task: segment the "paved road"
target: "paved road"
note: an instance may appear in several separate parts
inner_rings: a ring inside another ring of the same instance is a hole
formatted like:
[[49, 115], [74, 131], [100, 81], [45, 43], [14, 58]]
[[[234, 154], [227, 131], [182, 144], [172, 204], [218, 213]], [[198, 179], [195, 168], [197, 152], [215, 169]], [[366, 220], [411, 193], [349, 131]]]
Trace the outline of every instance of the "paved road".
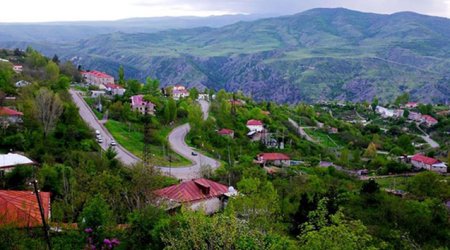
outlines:
[[432, 148], [439, 148], [440, 146], [437, 142], [432, 139], [431, 138], [427, 133], [420, 128], [419, 124], [416, 123], [416, 126], [424, 135], [419, 136], [428, 143], [431, 147]]
[[[104, 142], [99, 145], [103, 148], [101, 149], [107, 150], [109, 146], [109, 143], [113, 140], [113, 136], [109, 132], [97, 118], [91, 109], [86, 103], [80, 94], [80, 93], [70, 88], [69, 92], [71, 95], [74, 102], [79, 109], [79, 113], [82, 119], [92, 128], [99, 131]], [[116, 157], [126, 165], [132, 165], [140, 161], [140, 159], [134, 155], [118, 144], [115, 148], [117, 155]]]
[[[209, 166], [213, 170], [219, 167], [220, 163], [216, 160], [209, 157], [203, 154], [188, 146], [185, 141], [185, 137], [190, 130], [190, 125], [187, 123], [177, 127], [170, 133], [168, 138], [169, 144], [172, 150], [186, 158], [190, 160], [194, 165], [183, 167], [172, 168], [164, 167], [159, 167], [162, 171], [179, 179], [186, 180], [200, 177], [202, 174], [202, 166]], [[203, 114], [204, 121], [208, 118], [209, 103], [203, 100], [199, 100]], [[196, 156], [192, 155], [192, 151], [197, 154]]]
[[304, 131], [304, 128], [314, 128], [312, 127], [300, 127], [295, 121], [290, 118], [288, 118], [288, 121], [297, 129], [297, 133], [301, 135], [302, 137], [311, 142], [316, 143], [318, 142], [316, 141], [311, 137]]
[[[183, 156], [191, 161], [193, 165], [189, 166], [172, 168], [164, 166], [157, 166], [164, 173], [179, 179], [186, 180], [200, 177], [201, 175], [202, 166], [210, 166], [212, 170], [220, 166], [219, 162], [196, 151], [185, 143], [185, 138], [190, 129], [190, 125], [187, 123], [177, 127], [170, 133], [168, 138], [170, 146], [175, 152]], [[103, 125], [104, 121], [99, 121], [91, 109], [86, 103], [79, 92], [71, 89], [69, 91], [75, 104], [77, 105], [81, 117], [89, 126], [95, 130], [99, 130], [104, 141], [100, 145], [104, 150], [108, 149], [110, 143], [113, 139], [112, 135], [109, 132]], [[118, 144], [115, 148], [117, 153], [117, 158], [125, 164], [130, 166], [141, 161], [138, 157], [134, 155]], [[209, 103], [201, 99], [199, 102], [201, 106], [203, 114], [203, 118], [206, 120], [208, 116]], [[192, 152], [196, 152], [196, 156], [192, 155]]]

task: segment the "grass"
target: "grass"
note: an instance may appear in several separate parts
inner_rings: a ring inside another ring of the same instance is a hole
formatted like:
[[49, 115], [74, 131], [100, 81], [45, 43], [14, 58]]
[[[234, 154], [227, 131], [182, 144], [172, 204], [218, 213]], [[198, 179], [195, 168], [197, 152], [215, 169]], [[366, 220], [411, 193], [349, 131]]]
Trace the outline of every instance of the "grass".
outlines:
[[400, 190], [406, 190], [408, 182], [410, 177], [390, 177], [388, 178], [382, 178], [376, 179], [376, 181], [380, 186], [380, 188], [384, 188]]
[[[129, 127], [128, 125], [117, 121], [112, 120], [108, 120], [105, 125], [105, 126], [113, 136], [117, 142], [123, 146], [127, 150], [139, 157], [142, 158], [144, 146], [143, 139], [142, 127], [135, 124]], [[190, 165], [192, 164], [190, 161], [174, 152], [166, 147], [161, 146], [163, 145], [150, 145], [149, 150], [151, 155], [150, 159], [150, 163], [157, 166], [168, 166], [177, 167]], [[168, 135], [172, 129], [169, 127], [164, 127], [158, 132], [166, 139]], [[168, 161], [167, 153], [169, 153], [171, 157], [171, 162]]]
[[99, 120], [102, 120], [103, 118], [103, 113], [99, 112], [98, 110], [94, 108], [94, 105], [95, 99], [90, 97], [84, 97], [84, 99], [88, 105], [94, 113]]
[[322, 145], [329, 148], [333, 148], [342, 146], [337, 140], [333, 139], [327, 134], [317, 130], [309, 129], [304, 129], [307, 134]]

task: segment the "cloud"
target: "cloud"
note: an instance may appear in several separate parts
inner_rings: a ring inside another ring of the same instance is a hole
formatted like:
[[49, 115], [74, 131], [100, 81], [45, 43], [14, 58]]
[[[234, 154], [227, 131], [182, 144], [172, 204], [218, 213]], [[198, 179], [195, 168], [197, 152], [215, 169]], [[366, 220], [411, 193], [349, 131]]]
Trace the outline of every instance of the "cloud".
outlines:
[[275, 14], [290, 14], [300, 12], [311, 8], [326, 7], [330, 8], [337, 7], [341, 7], [368, 12], [383, 13], [392, 13], [402, 11], [412, 11], [425, 14], [444, 16], [450, 17], [450, 0], [357, 0], [223, 0], [219, 1], [215, 0], [138, 0], [133, 4], [145, 7], [159, 7], [164, 5], [169, 7], [208, 11], [223, 11], [233, 13], [241, 13], [264, 14], [268, 13]]

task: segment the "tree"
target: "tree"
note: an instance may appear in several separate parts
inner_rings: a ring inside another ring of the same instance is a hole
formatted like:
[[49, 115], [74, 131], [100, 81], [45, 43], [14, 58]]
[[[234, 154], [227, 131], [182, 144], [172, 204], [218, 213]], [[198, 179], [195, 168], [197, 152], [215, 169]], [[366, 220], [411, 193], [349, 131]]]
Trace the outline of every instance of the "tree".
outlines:
[[195, 88], [191, 88], [189, 91], [189, 97], [193, 100], [197, 100], [199, 96], [199, 91], [194, 87]]
[[60, 61], [58, 56], [55, 54], [52, 59], [52, 60], [55, 64], [59, 65]]
[[151, 77], [147, 77], [145, 86], [144, 87], [144, 93], [149, 94], [154, 97], [160, 96], [161, 93], [159, 87], [160, 83], [159, 80], [150, 78]]
[[119, 85], [124, 86], [125, 84], [125, 78], [124, 67], [121, 65], [120, 65], [118, 73], [118, 77], [119, 77], [118, 81]]
[[400, 95], [396, 98], [395, 103], [397, 105], [406, 104], [409, 100], [409, 93], [404, 93]]
[[397, 145], [405, 151], [405, 152], [410, 153], [414, 153], [414, 147], [412, 144], [411, 137], [406, 134], [404, 134], [400, 136], [397, 141]]
[[11, 64], [2, 62], [0, 62], [0, 90], [4, 91], [6, 93], [11, 94], [15, 92], [15, 89], [12, 80], [13, 80], [14, 72], [12, 69], [12, 68]]
[[418, 107], [418, 109], [421, 114], [425, 114], [432, 115], [433, 111], [433, 106], [430, 104], [425, 104], [427, 105], [421, 104], [419, 104]]
[[130, 249], [163, 249], [164, 247], [161, 237], [162, 232], [164, 227], [168, 226], [169, 218], [167, 214], [162, 210], [150, 205], [141, 210], [137, 210], [130, 214], [129, 217], [130, 226], [127, 231], [128, 242], [130, 242]]
[[45, 74], [46, 72], [45, 78], [48, 82], [49, 84], [53, 84], [57, 82], [59, 78], [59, 68], [57, 64], [52, 61], [49, 61], [46, 66], [45, 69]]
[[364, 153], [364, 156], [370, 158], [375, 158], [377, 154], [377, 148], [375, 143], [371, 142], [368, 146]]
[[100, 196], [96, 194], [96, 196], [87, 201], [80, 215], [78, 224], [80, 229], [84, 230], [89, 228], [92, 229], [94, 237], [94, 242], [98, 242], [105, 237], [108, 228], [115, 224], [114, 217], [112, 212], [107, 202]]
[[[336, 215], [332, 215], [331, 218], [332, 225], [324, 226], [317, 230], [311, 229], [299, 237], [301, 244], [300, 249], [327, 249], [331, 250], [348, 249], [377, 249], [366, 227], [359, 221], [351, 221], [345, 220], [344, 216], [340, 211]], [[325, 217], [325, 214], [320, 215]]]
[[348, 149], [346, 148], [345, 148], [341, 150], [340, 159], [340, 164], [345, 165], [343, 166], [348, 166], [349, 160], [349, 155], [350, 153]]
[[131, 79], [127, 81], [127, 89], [125, 95], [128, 97], [138, 94], [141, 91], [142, 85], [138, 80], [135, 79]]
[[404, 118], [408, 118], [410, 113], [409, 110], [405, 109], [403, 115]]
[[379, 101], [377, 97], [376, 97], [374, 97], [371, 105], [373, 111], [375, 112], [377, 105], [378, 107]]
[[37, 112], [37, 117], [43, 127], [44, 137], [46, 137], [55, 127], [57, 122], [63, 111], [63, 104], [58, 95], [49, 90], [45, 88], [41, 88], [38, 93], [35, 99], [35, 104]]
[[361, 188], [361, 194], [373, 194], [379, 192], [379, 188], [380, 189], [378, 184], [375, 180], [371, 179], [367, 182], [364, 182]]

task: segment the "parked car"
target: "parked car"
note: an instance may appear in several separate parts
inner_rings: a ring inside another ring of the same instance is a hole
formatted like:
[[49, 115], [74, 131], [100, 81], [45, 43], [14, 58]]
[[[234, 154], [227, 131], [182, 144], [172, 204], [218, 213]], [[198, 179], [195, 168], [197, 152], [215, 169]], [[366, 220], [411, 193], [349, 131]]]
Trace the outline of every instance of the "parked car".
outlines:
[[110, 146], [116, 146], [118, 144], [114, 141], [111, 141], [110, 144]]
[[100, 138], [98, 139], [97, 140], [98, 143], [102, 143], [104, 141]]
[[192, 150], [191, 155], [195, 156], [199, 155], [195, 152], [193, 151]]
[[99, 130], [95, 130], [95, 132], [96, 136], [100, 136], [100, 131]]

